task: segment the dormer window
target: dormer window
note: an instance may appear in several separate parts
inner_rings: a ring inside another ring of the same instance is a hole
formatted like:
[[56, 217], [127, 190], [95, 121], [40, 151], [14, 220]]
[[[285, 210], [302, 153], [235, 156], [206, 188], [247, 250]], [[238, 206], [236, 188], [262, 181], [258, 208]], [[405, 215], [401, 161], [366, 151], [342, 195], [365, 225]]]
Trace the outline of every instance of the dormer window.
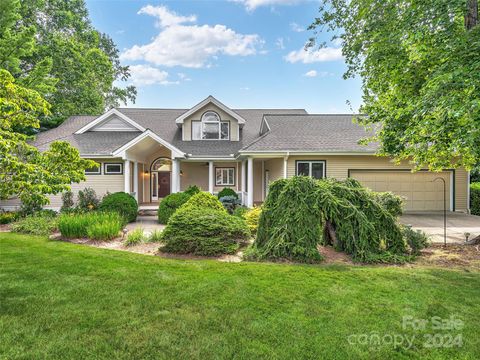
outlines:
[[192, 140], [229, 140], [229, 121], [221, 121], [220, 116], [216, 112], [212, 111], [206, 111], [202, 116], [201, 121], [192, 121]]

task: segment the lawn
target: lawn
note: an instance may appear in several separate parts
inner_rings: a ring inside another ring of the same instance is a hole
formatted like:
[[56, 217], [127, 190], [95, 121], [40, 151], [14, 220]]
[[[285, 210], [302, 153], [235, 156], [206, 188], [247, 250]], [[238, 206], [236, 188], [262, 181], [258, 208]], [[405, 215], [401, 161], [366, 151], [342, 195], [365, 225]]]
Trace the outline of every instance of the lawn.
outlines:
[[[211, 260], [173, 260], [46, 240], [46, 238], [0, 233], [0, 358], [11, 359], [232, 359], [342, 359], [351, 358], [384, 359], [390, 358], [475, 359], [480, 353], [480, 273], [430, 268], [355, 266], [316, 266], [246, 263], [222, 263]], [[425, 330], [402, 329], [402, 316], [423, 319], [457, 317], [465, 323], [462, 329], [435, 331], [428, 325]], [[425, 348], [425, 335], [439, 333], [442, 344], [448, 335], [461, 335], [463, 346]], [[411, 348], [389, 344], [388, 334], [415, 337]], [[375, 333], [382, 337], [381, 345], [358, 344], [362, 334], [371, 335]]]

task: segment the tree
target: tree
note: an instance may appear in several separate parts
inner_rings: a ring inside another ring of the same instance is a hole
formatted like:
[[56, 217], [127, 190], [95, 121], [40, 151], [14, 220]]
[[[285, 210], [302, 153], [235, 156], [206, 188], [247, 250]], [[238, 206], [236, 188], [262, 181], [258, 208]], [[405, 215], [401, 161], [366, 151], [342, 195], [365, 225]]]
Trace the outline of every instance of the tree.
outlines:
[[90, 22], [84, 0], [24, 0], [20, 3], [16, 0], [4, 0], [9, 2], [11, 7], [17, 10], [15, 27], [29, 34], [33, 32], [35, 39], [30, 50], [18, 56], [20, 64], [17, 69], [6, 68], [19, 81], [30, 73], [31, 69], [43, 62], [49, 63], [51, 68], [47, 71], [49, 78], [57, 80], [54, 91], [41, 92], [51, 105], [50, 115], [43, 115], [40, 120], [42, 127], [50, 128], [58, 125], [71, 115], [78, 114], [87, 114], [96, 115], [122, 103], [135, 100], [136, 90], [134, 86], [121, 88], [113, 84], [128, 80], [130, 75], [129, 68], [120, 64], [118, 50], [112, 39], [96, 30]]
[[53, 142], [47, 151], [42, 152], [27, 143], [27, 136], [14, 130], [14, 129], [31, 127], [36, 129], [40, 126], [38, 118], [43, 115], [48, 115], [50, 106], [36, 90], [28, 89], [15, 83], [15, 78], [7, 71], [0, 68], [0, 199], [4, 200], [14, 196], [18, 196], [24, 205], [35, 208], [48, 203], [47, 194], [56, 194], [69, 189], [72, 182], [79, 182], [85, 179], [84, 170], [95, 165], [94, 161], [81, 159], [78, 151], [67, 143], [62, 141]]
[[[369, 116], [357, 120], [367, 127], [377, 129], [377, 135], [367, 140], [378, 140], [380, 144], [379, 154], [393, 157], [397, 160], [408, 159], [418, 168], [427, 167], [432, 170], [463, 166], [470, 169], [480, 160], [480, 31], [477, 0], [323, 0], [320, 9], [320, 17], [316, 18], [310, 29], [333, 33], [333, 39], [340, 39], [347, 68], [344, 78], [362, 76], [363, 104], [360, 110]], [[306, 46], [316, 46], [314, 37]]]

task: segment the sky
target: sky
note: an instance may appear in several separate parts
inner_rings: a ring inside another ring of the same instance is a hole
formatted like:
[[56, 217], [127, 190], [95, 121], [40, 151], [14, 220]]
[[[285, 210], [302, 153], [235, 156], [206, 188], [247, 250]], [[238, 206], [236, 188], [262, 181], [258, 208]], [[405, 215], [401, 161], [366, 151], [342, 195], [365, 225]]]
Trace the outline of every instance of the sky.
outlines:
[[340, 44], [330, 41], [331, 34], [320, 34], [318, 39], [326, 42], [327, 48], [304, 51], [304, 45], [314, 33], [306, 29], [318, 14], [318, 0], [306, 0], [144, 1], [126, 0], [86, 0], [91, 20], [96, 29], [111, 36], [118, 47], [122, 64], [130, 66], [132, 76], [129, 81], [137, 87], [138, 95], [135, 103], [127, 106], [136, 107], [190, 108], [211, 94], [230, 108], [303, 108], [312, 113], [356, 113], [361, 103], [361, 82], [358, 78], [345, 80], [341, 77], [346, 69], [342, 56]]

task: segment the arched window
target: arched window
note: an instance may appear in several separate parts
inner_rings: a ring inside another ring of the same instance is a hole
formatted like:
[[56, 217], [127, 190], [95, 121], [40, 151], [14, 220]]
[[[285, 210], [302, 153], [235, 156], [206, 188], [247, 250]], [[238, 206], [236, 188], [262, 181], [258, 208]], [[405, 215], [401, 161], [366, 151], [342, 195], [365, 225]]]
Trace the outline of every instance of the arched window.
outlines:
[[192, 121], [192, 140], [229, 140], [229, 121], [221, 121], [220, 116], [216, 112], [212, 111], [206, 111], [202, 116], [201, 121]]
[[152, 163], [151, 167], [151, 171], [171, 171], [171, 160], [167, 158], [159, 158]]

